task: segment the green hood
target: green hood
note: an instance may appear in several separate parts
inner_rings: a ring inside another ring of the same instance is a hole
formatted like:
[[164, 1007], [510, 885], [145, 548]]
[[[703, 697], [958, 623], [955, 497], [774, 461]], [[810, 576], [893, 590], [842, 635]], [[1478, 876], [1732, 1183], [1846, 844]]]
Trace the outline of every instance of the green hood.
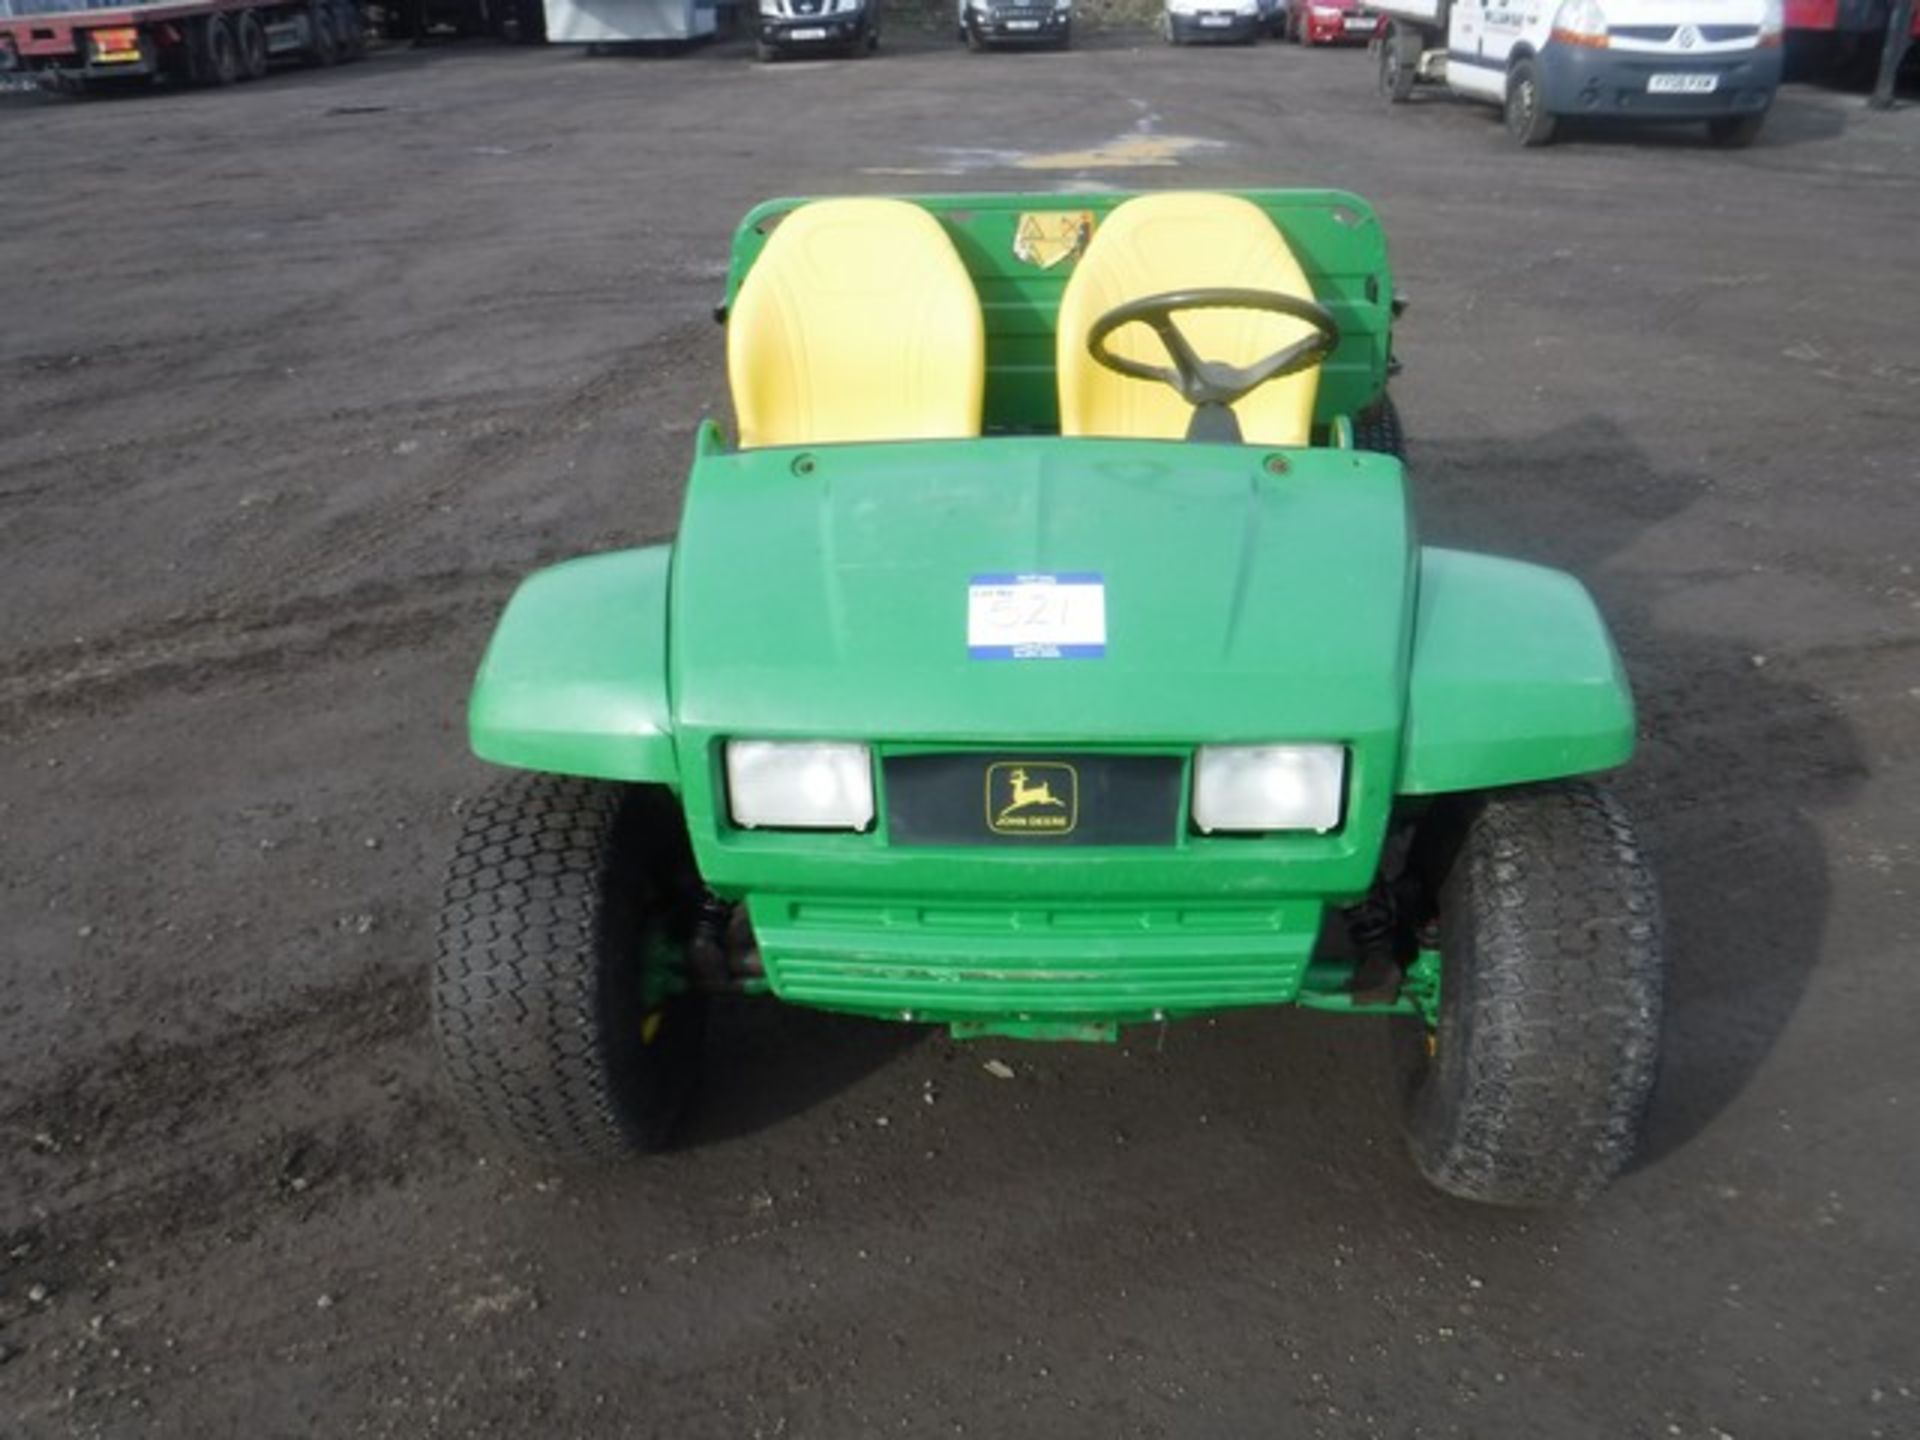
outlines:
[[[1404, 704], [1413, 544], [1397, 461], [1356, 451], [1269, 452], [1253, 447], [1029, 438], [768, 450], [704, 457], [694, 471], [676, 553], [670, 607], [671, 697], [681, 746], [729, 734], [976, 743], [1136, 743], [1397, 737]], [[1078, 659], [976, 659], [968, 651], [969, 584], [979, 577], [1031, 573], [1099, 575], [1106, 605], [1105, 655]]]

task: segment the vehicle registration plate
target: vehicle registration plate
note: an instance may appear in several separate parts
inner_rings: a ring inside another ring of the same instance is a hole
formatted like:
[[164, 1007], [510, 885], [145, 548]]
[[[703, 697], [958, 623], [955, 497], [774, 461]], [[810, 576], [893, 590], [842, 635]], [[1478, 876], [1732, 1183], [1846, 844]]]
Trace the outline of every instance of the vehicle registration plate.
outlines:
[[1377, 17], [1367, 16], [1348, 16], [1344, 22], [1346, 30], [1360, 32], [1371, 32], [1377, 27]]
[[789, 33], [791, 37], [795, 41], [814, 40], [821, 40], [826, 38], [826, 29], [819, 27], [797, 28]]
[[1006, 22], [1006, 28], [1015, 31], [1031, 31], [1039, 29], [1040, 21], [1032, 19], [1013, 19]]
[[1232, 17], [1225, 15], [1216, 15], [1211, 14], [1199, 16], [1199, 24], [1204, 27], [1224, 27], [1231, 24]]
[[1650, 93], [1705, 94], [1715, 92], [1719, 76], [1712, 73], [1669, 73], [1651, 75], [1648, 80], [1647, 88]]

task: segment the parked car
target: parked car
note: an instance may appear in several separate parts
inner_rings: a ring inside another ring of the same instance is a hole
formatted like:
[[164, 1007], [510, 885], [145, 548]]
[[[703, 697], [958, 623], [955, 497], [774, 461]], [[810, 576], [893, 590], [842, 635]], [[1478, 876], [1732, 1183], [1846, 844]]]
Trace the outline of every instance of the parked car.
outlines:
[[1071, 43], [1072, 0], [957, 0], [957, 36], [975, 52], [991, 47], [1044, 45], [1064, 49]]
[[1343, 43], [1370, 44], [1381, 26], [1380, 17], [1361, 0], [1294, 0], [1287, 9], [1283, 32], [1285, 38], [1297, 44], [1316, 45]]
[[878, 49], [881, 25], [880, 0], [759, 0], [755, 34], [757, 57], [765, 62], [789, 53], [832, 51], [855, 56]]
[[1175, 45], [1198, 43], [1255, 43], [1263, 23], [1260, 0], [1167, 0], [1162, 26], [1168, 43]]

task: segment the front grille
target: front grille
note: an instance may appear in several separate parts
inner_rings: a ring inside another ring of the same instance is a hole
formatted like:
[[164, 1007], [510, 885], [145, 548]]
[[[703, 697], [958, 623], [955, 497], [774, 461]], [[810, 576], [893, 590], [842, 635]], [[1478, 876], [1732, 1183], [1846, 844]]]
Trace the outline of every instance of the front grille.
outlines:
[[1321, 907], [1314, 901], [1208, 905], [1035, 905], [830, 901], [756, 896], [751, 915], [770, 984], [782, 998], [823, 1007], [936, 1021], [1018, 1016], [1129, 1021], [1216, 1008], [1289, 1002], [1298, 994], [1317, 936]]
[[[1669, 44], [1676, 38], [1680, 27], [1672, 25], [1616, 25], [1609, 28], [1609, 37], [1633, 40], [1651, 44]], [[1753, 26], [1713, 25], [1694, 26], [1702, 41], [1715, 44], [1758, 40], [1758, 28]]]

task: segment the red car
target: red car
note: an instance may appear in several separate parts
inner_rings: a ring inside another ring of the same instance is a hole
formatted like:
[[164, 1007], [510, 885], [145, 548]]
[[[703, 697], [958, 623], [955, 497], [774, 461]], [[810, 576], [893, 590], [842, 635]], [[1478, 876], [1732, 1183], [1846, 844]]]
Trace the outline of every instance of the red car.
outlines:
[[1374, 38], [1382, 22], [1379, 16], [1359, 0], [1288, 0], [1284, 33], [1286, 38], [1298, 44], [1367, 43]]

